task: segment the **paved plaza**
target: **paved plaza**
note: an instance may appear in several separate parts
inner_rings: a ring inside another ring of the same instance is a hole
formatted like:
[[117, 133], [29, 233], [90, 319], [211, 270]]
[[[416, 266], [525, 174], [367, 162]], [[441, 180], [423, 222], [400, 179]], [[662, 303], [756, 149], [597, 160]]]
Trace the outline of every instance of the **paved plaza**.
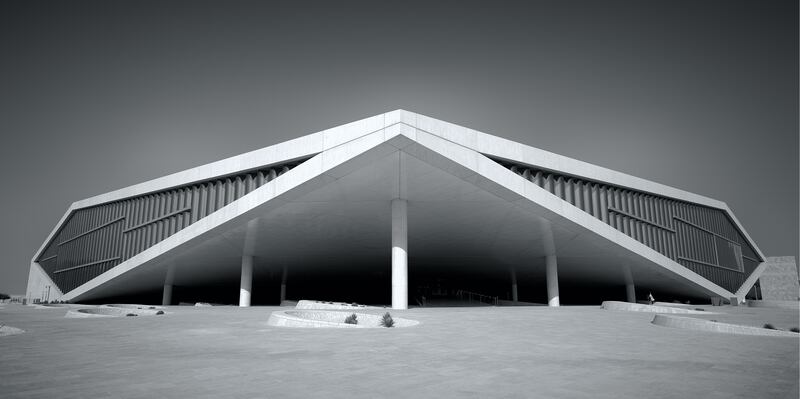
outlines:
[[[651, 325], [652, 313], [607, 311], [596, 307], [520, 307], [424, 308], [390, 312], [394, 315], [422, 322], [416, 327], [385, 329], [298, 329], [267, 326], [266, 320], [277, 307], [167, 307], [165, 316], [65, 319], [66, 308], [38, 309], [26, 305], [0, 304], [0, 323], [26, 330], [24, 334], [0, 337], [0, 398], [257, 398], [447, 397], [570, 398], [798, 398], [798, 354], [800, 339], [734, 335], [674, 329]], [[706, 306], [707, 311], [722, 311], [726, 314], [692, 316], [726, 322], [760, 326], [768, 322], [784, 330], [799, 325], [797, 310]]]

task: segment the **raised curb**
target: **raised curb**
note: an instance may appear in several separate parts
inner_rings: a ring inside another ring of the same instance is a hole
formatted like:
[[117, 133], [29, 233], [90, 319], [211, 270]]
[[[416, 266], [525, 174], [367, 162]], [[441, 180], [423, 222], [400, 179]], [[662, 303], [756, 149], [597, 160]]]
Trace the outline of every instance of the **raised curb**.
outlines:
[[[307, 328], [385, 328], [380, 325], [381, 316], [372, 314], [313, 310], [285, 310], [285, 311], [273, 311], [266, 323], [271, 326]], [[407, 327], [418, 325], [419, 321], [393, 317], [394, 323], [393, 327]], [[358, 324], [348, 324], [343, 322], [345, 318], [353, 313], [357, 315]]]
[[610, 301], [605, 301], [600, 305], [604, 310], [623, 311], [647, 312], [658, 313], [683, 314], [718, 314], [718, 313], [706, 311], [699, 311], [674, 307], [650, 305], [629, 303], [628, 302]]
[[796, 310], [800, 309], [800, 302], [796, 301], [790, 301], [768, 300], [747, 300], [747, 306], [750, 307], [776, 308]]
[[784, 337], [791, 337], [796, 339], [800, 339], [800, 334], [786, 331], [768, 329], [750, 326], [746, 326], [717, 322], [695, 318], [674, 316], [660, 314], [656, 314], [651, 323], [659, 326], [701, 331], [745, 335], [771, 336]]
[[[131, 313], [137, 316], [155, 316], [161, 310], [157, 308], [155, 309], [143, 308], [146, 305], [124, 305], [117, 304], [113, 305], [104, 305], [92, 307], [88, 306], [82, 307], [78, 309], [71, 309], [65, 314], [64, 318], [82, 318], [105, 317], [126, 317], [127, 314]], [[162, 315], [167, 313], [162, 311]]]
[[[657, 301], [652, 305], [655, 306], [673, 307], [682, 308], [693, 308], [701, 306], [714, 306], [710, 303], [698, 304], [690, 304], [674, 302], [661, 302]], [[644, 303], [639, 303], [642, 304]]]
[[351, 304], [338, 302], [331, 302], [312, 300], [300, 300], [295, 307], [297, 309], [343, 309], [347, 310], [358, 309], [383, 309], [379, 307], [355, 304]]
[[0, 337], [21, 334], [25, 332], [26, 331], [18, 328], [2, 325], [4, 326], [0, 326]]

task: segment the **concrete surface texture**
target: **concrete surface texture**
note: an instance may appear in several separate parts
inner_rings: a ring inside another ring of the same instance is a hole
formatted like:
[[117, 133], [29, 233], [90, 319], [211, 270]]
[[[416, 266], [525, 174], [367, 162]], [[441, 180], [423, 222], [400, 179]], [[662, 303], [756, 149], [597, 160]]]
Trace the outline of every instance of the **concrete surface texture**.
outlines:
[[[279, 307], [169, 307], [167, 316], [151, 317], [64, 319], [65, 309], [38, 309], [9, 304], [0, 313], [0, 322], [26, 330], [24, 334], [0, 338], [0, 398], [58, 397], [63, 398], [111, 397], [120, 398], [219, 398], [281, 397], [286, 398], [460, 397], [565, 398], [798, 398], [798, 340], [774, 337], [745, 336], [665, 328], [651, 324], [652, 314], [639, 312], [609, 312], [597, 307], [426, 308], [392, 311], [392, 315], [421, 321], [417, 327], [398, 329], [291, 329], [267, 326], [267, 317]], [[798, 326], [798, 313], [792, 310], [725, 306], [717, 308], [726, 314], [703, 316], [725, 322], [759, 326], [769, 322], [782, 329]]]
[[798, 272], [795, 258], [792, 256], [784, 257], [769, 257], [765, 260], [767, 265], [759, 279], [761, 288], [761, 295], [763, 300], [797, 301], [800, 296], [800, 282], [798, 282]]

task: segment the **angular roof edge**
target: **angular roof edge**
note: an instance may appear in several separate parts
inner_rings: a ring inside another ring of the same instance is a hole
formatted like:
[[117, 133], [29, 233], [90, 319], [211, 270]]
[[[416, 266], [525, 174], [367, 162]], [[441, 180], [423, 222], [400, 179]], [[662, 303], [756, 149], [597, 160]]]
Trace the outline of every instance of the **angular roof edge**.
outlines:
[[453, 143], [486, 155], [510, 160], [575, 176], [719, 209], [725, 211], [743, 235], [755, 249], [761, 258], [766, 259], [758, 247], [724, 202], [564, 156], [465, 127], [409, 111], [398, 109], [310, 134], [294, 139], [196, 167], [74, 202], [48, 236], [34, 256], [32, 261], [37, 258], [73, 211], [80, 209], [194, 183], [318, 154], [371, 133], [401, 123], [440, 137]]

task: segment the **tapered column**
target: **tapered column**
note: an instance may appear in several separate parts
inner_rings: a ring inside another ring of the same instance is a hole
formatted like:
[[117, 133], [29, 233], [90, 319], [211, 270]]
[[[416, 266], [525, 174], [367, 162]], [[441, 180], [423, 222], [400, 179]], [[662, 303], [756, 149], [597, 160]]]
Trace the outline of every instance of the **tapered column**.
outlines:
[[555, 307], [560, 306], [558, 282], [557, 267], [557, 260], [555, 255], [548, 255], [546, 258], [546, 278], [547, 284], [548, 306]]
[[171, 305], [172, 301], [172, 296], [173, 286], [170, 284], [164, 284], [163, 288], [162, 299], [162, 305], [167, 306]]
[[282, 270], [282, 274], [280, 292], [280, 303], [281, 303], [286, 300], [286, 296], [287, 274], [287, 267], [288, 266], [284, 265]]
[[636, 299], [635, 286], [633, 283], [628, 283], [627, 285], [626, 283], [626, 288], [627, 302], [634, 303], [636, 303]]
[[174, 274], [174, 269], [171, 265], [168, 269], [163, 288], [162, 297], [162, 305], [166, 306], [171, 305], [172, 301], [173, 286]]
[[511, 268], [510, 272], [511, 280], [511, 285], [512, 299], [514, 303], [518, 303], [518, 293], [517, 282], [516, 273], [514, 268]]
[[632, 273], [629, 265], [625, 264], [622, 267], [623, 273], [623, 277], [625, 282], [626, 288], [626, 298], [627, 302], [632, 303], [636, 303], [636, 298], [634, 281]]
[[392, 223], [392, 250], [391, 254], [392, 264], [392, 309], [408, 309], [408, 293], [407, 234], [407, 201], [403, 199], [395, 199], [391, 201]]
[[252, 274], [253, 270], [253, 256], [243, 256], [241, 266], [241, 277], [240, 288], [239, 307], [249, 307], [251, 303]]

